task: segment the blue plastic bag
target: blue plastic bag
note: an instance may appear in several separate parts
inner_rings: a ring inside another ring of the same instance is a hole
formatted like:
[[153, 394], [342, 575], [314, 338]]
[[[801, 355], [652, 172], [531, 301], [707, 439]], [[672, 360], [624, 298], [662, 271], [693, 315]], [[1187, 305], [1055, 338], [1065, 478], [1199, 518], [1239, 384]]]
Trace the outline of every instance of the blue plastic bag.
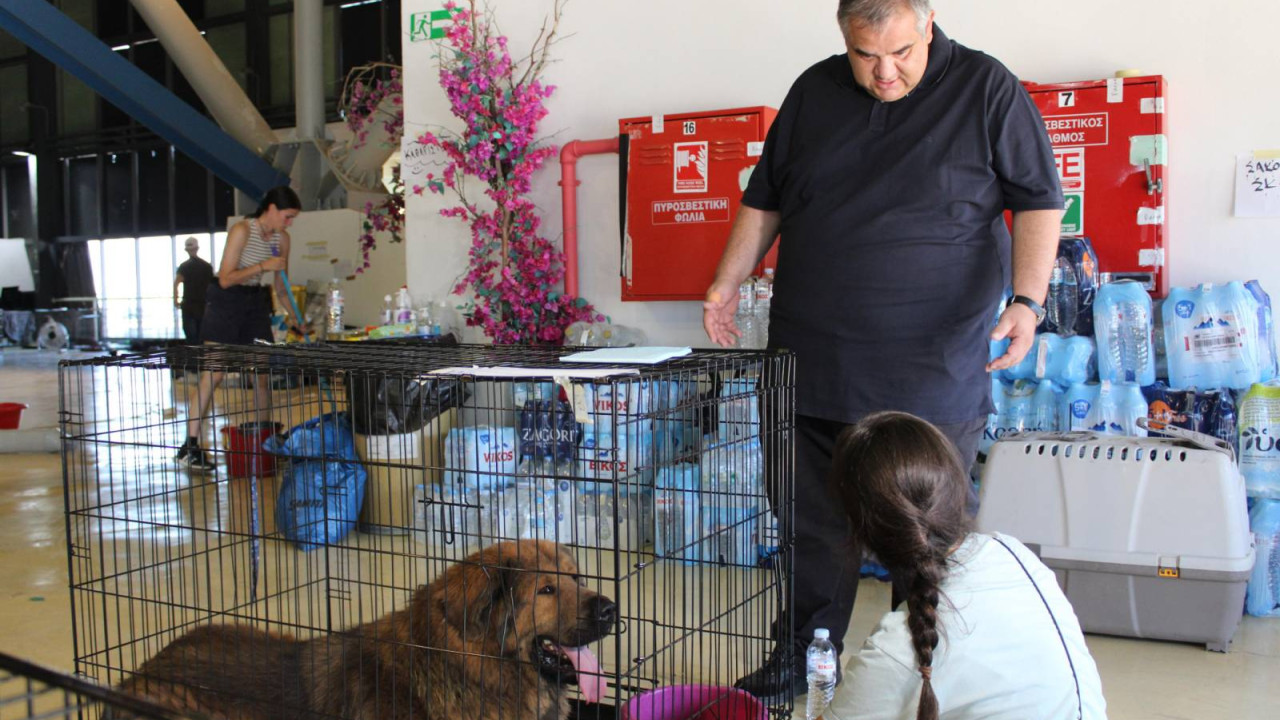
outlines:
[[305, 551], [313, 550], [342, 540], [355, 527], [363, 500], [367, 475], [356, 453], [350, 418], [346, 413], [330, 413], [315, 418], [292, 429], [283, 439], [271, 438], [264, 445], [265, 450], [289, 459], [289, 463], [276, 505], [276, 523], [281, 533]]

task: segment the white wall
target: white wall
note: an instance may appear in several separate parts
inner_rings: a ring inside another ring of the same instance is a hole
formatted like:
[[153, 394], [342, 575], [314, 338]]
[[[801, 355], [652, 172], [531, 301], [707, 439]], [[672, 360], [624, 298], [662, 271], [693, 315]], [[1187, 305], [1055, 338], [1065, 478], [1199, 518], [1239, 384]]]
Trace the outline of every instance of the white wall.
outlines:
[[338, 279], [343, 290], [345, 309], [345, 322], [350, 325], [369, 325], [378, 324], [384, 296], [395, 292], [405, 281], [405, 244], [391, 242], [388, 233], [377, 233], [377, 247], [370, 255], [370, 267], [353, 278], [347, 279], [362, 262], [358, 241], [364, 218], [363, 212], [350, 209], [307, 211], [298, 215], [291, 227], [290, 280], [294, 285], [304, 285], [313, 280], [326, 284], [333, 279]]
[[[1168, 123], [1170, 127], [1169, 260], [1173, 284], [1257, 277], [1274, 292], [1280, 289], [1280, 220], [1231, 218], [1235, 153], [1280, 146], [1280, 95], [1272, 95], [1279, 62], [1265, 31], [1280, 24], [1280, 3], [1264, 0], [1205, 3], [1200, 0], [1082, 0], [1060, 4], [1014, 0], [934, 0], [940, 26], [956, 41], [996, 56], [1024, 80], [1055, 82], [1104, 78], [1118, 69], [1137, 68], [1169, 79]], [[616, 135], [619, 117], [780, 103], [792, 81], [805, 67], [844, 48], [834, 20], [835, 0], [805, 0], [793, 3], [759, 0], [587, 0], [568, 4], [547, 80], [558, 86], [542, 128], [556, 142]], [[590, 157], [580, 162], [581, 293], [617, 322], [642, 326], [654, 342], [704, 345], [698, 303], [621, 303], [618, 281], [617, 166], [613, 157]], [[469, 235], [462, 222], [439, 219], [440, 198], [408, 198], [407, 275], [414, 292], [444, 294], [463, 267]], [[405, 38], [407, 121], [458, 127], [438, 87], [431, 43], [409, 43]], [[492, 1], [514, 49], [523, 50], [534, 37], [551, 0]], [[533, 199], [544, 211], [544, 231], [552, 238], [560, 235], [559, 166], [551, 163], [537, 179]], [[404, 0], [405, 28], [410, 13], [439, 8], [440, 2]]]

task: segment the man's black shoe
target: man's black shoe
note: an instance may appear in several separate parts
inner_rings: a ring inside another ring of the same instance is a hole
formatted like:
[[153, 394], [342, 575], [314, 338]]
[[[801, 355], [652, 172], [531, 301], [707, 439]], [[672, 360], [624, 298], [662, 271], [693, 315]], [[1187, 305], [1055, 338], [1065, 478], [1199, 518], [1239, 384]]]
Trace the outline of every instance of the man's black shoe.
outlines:
[[777, 705], [785, 703], [806, 692], [807, 681], [805, 674], [804, 655], [792, 649], [781, 647], [775, 647], [765, 664], [755, 671], [737, 681], [734, 686], [751, 694], [767, 705]]

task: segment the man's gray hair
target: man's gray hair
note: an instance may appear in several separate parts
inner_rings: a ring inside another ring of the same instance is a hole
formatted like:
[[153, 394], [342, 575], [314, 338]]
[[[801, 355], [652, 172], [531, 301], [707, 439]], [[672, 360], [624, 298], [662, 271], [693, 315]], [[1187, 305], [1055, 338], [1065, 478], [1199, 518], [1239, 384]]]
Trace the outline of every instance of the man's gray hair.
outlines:
[[904, 6], [914, 11], [917, 17], [917, 29], [922, 36], [925, 31], [927, 22], [932, 9], [930, 0], [839, 0], [837, 18], [842, 30], [846, 29], [851, 21], [875, 28], [881, 27]]

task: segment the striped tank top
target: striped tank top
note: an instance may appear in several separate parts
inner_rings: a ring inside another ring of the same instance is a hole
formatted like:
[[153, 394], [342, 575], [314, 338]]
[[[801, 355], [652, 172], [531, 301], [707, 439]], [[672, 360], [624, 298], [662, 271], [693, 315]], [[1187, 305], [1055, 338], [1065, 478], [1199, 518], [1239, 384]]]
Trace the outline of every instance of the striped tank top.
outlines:
[[[265, 237], [257, 219], [249, 219], [249, 237], [241, 253], [237, 269], [243, 269], [257, 264], [279, 254], [281, 235], [279, 231], [273, 231], [269, 238]], [[271, 276], [264, 271], [243, 281], [244, 285], [252, 285], [266, 286], [271, 284]]]

